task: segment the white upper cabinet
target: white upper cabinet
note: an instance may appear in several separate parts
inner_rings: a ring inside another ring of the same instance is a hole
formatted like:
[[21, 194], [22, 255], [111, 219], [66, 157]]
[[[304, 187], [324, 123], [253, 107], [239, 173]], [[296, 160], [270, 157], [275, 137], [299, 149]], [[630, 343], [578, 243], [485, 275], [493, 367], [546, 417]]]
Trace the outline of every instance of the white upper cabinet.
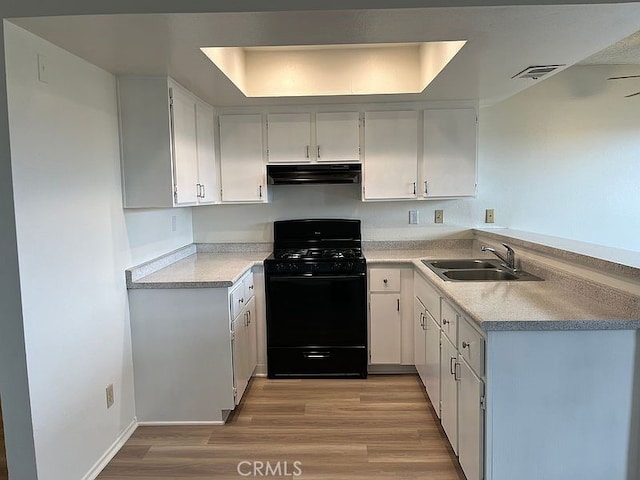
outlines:
[[363, 200], [412, 199], [417, 198], [418, 122], [418, 113], [414, 111], [378, 111], [380, 112], [365, 112], [364, 153], [363, 172]]
[[220, 115], [220, 145], [221, 179], [222, 201], [231, 203], [240, 202], [246, 202], [261, 203], [266, 202], [265, 165], [263, 155], [263, 138], [262, 115], [258, 114], [249, 115]]
[[302, 113], [298, 114], [268, 114], [267, 119], [268, 153], [268, 158], [269, 162], [298, 163], [311, 161], [312, 156], [311, 133], [311, 114], [307, 113]]
[[451, 197], [474, 196], [476, 192], [477, 123], [477, 117], [475, 108], [462, 108], [458, 109], [430, 109], [424, 111], [424, 145], [421, 169], [420, 193], [423, 198], [438, 197]]
[[356, 162], [360, 161], [360, 149], [359, 114], [356, 112], [340, 112], [336, 113], [316, 113], [316, 142], [315, 155], [318, 162]]
[[196, 126], [196, 103], [194, 98], [185, 91], [174, 85], [170, 87], [173, 148], [175, 201], [175, 205], [192, 205], [198, 202], [198, 160]]
[[196, 104], [196, 131], [197, 137], [198, 183], [197, 193], [198, 199], [198, 204], [207, 204], [216, 203], [219, 199], [217, 183], [217, 176], [214, 131], [215, 131], [214, 113], [213, 108], [203, 102], [199, 101]]
[[211, 140], [204, 140], [205, 134], [213, 136], [213, 109], [168, 77], [118, 77], [118, 98], [123, 176], [124, 208], [137, 208], [189, 206], [198, 204], [202, 193], [200, 171], [205, 178], [215, 177], [215, 154], [205, 151], [211, 148]]
[[268, 161], [272, 163], [340, 162], [358, 162], [360, 158], [360, 145], [359, 112], [339, 112], [335, 113], [299, 113], [267, 114]]

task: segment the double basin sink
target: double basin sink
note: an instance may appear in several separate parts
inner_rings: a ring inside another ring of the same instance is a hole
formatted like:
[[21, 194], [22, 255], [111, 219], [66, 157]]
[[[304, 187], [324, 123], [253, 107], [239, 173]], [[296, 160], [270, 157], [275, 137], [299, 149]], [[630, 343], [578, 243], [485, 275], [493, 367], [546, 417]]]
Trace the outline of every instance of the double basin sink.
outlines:
[[518, 270], [512, 271], [504, 266], [499, 260], [485, 259], [455, 259], [451, 260], [422, 260], [422, 263], [429, 268], [441, 278], [446, 281], [542, 281], [543, 279], [523, 271]]

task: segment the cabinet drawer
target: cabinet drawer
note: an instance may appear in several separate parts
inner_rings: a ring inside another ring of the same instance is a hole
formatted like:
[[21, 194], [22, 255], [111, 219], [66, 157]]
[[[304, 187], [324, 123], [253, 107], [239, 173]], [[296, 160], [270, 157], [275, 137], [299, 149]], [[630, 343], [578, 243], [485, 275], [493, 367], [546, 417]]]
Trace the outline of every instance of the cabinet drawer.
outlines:
[[484, 359], [485, 341], [481, 334], [472, 327], [467, 319], [460, 317], [459, 325], [458, 344], [458, 349], [460, 353], [466, 360], [477, 375], [481, 377], [484, 376]]
[[249, 302], [250, 299], [254, 297], [255, 293], [254, 281], [254, 277], [253, 272], [250, 271], [243, 279], [243, 287], [245, 304]]
[[441, 319], [442, 331], [449, 339], [453, 344], [453, 345], [457, 345], [458, 335], [458, 322], [459, 316], [457, 312], [447, 301], [443, 299], [441, 307]]
[[240, 313], [244, 307], [245, 303], [244, 286], [243, 282], [239, 281], [236, 285], [233, 286], [231, 291], [230, 298], [230, 304], [232, 320], [236, 318]]
[[370, 285], [370, 292], [400, 292], [400, 270], [394, 269], [377, 268], [375, 269], [371, 269], [369, 273]]
[[414, 290], [415, 296], [419, 299], [436, 322], [440, 325], [440, 297], [437, 291], [432, 287], [420, 275], [416, 274], [414, 277]]

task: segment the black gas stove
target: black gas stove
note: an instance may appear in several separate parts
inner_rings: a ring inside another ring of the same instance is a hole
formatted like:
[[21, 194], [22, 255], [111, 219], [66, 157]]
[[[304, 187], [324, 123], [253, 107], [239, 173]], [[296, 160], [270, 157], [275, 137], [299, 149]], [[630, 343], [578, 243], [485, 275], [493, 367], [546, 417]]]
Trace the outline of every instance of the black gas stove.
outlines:
[[366, 284], [366, 262], [361, 249], [361, 229], [359, 220], [338, 220], [314, 219], [274, 222], [274, 253], [264, 261], [266, 289], [268, 376], [272, 378], [301, 377], [326, 377], [365, 378], [367, 371]]

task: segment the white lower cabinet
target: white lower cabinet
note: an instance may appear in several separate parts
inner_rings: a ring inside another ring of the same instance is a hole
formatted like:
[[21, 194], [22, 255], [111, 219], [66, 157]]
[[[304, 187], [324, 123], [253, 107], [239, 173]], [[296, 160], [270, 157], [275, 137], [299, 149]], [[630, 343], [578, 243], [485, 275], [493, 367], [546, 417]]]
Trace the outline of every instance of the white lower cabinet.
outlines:
[[426, 345], [427, 317], [424, 306], [420, 300], [416, 297], [414, 297], [414, 364], [417, 372], [424, 385], [427, 377], [426, 362]]
[[455, 453], [458, 454], [458, 384], [457, 380], [458, 356], [456, 347], [452, 344], [446, 336], [442, 335], [441, 346], [441, 359], [440, 363], [441, 381], [441, 422], [444, 430]]
[[129, 300], [137, 419], [142, 424], [194, 422], [219, 423], [224, 421], [229, 410], [233, 410], [239, 402], [256, 367], [257, 355], [256, 330], [257, 326], [256, 303], [253, 286], [253, 273], [249, 272], [229, 288], [133, 289], [129, 291]]
[[411, 284], [413, 273], [411, 269], [404, 268], [382, 268], [374, 267], [369, 269], [368, 279], [369, 283], [369, 365], [414, 365], [414, 339], [411, 296]]
[[414, 314], [415, 366], [448, 439], [459, 460], [467, 480], [484, 480], [485, 388], [484, 378], [485, 366], [485, 337], [478, 328], [460, 314], [454, 304], [441, 296], [421, 275], [415, 274], [414, 279]]
[[458, 387], [458, 453], [461, 466], [468, 480], [479, 480], [483, 479], [484, 460], [484, 382], [475, 374], [469, 365], [463, 358], [458, 361]]

